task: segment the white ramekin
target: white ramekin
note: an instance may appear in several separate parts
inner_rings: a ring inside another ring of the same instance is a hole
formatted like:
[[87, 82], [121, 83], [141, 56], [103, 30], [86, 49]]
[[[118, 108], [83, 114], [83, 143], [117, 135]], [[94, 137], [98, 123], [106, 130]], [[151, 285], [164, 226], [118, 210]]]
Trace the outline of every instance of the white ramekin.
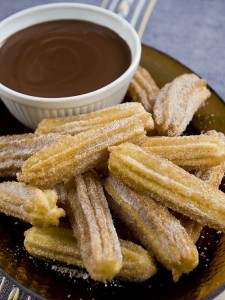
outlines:
[[0, 83], [0, 97], [9, 110], [20, 122], [29, 127], [34, 129], [42, 118], [49, 118], [86, 113], [121, 103], [125, 95], [130, 81], [136, 70], [140, 60], [141, 52], [141, 45], [140, 40], [136, 32], [128, 22], [119, 16], [105, 9], [90, 5], [74, 3], [56, 3], [38, 6], [24, 10], [13, 15], [4, 20], [0, 24], [0, 46], [7, 37], [22, 29], [32, 25], [47, 21], [61, 19], [72, 19], [87, 20], [110, 28], [122, 37], [126, 41], [129, 46], [131, 51], [132, 61], [130, 67], [116, 80], [104, 87], [92, 92], [76, 96], [59, 98], [48, 98], [36, 97], [20, 93], [10, 89]]

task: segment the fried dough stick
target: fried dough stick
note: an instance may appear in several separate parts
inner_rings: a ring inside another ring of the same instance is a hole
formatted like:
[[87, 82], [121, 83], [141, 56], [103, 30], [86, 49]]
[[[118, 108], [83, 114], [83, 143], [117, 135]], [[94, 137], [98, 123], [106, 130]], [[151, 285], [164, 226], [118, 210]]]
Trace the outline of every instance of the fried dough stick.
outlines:
[[19, 134], [7, 136], [0, 136], [0, 177], [7, 178], [16, 177], [16, 173], [20, 172], [23, 164], [27, 159], [35, 153], [44, 148], [49, 146], [57, 141], [58, 134], [34, 134], [30, 133], [28, 134]]
[[77, 176], [65, 185], [67, 194], [66, 209], [75, 236], [78, 242], [83, 262], [85, 267], [88, 271], [93, 279], [104, 282], [111, 279], [118, 274], [122, 266], [122, 257], [121, 250], [118, 238], [103, 190], [102, 184], [94, 171], [89, 171], [85, 173]]
[[[52, 133], [69, 134], [74, 135], [78, 133], [89, 129], [98, 127], [114, 121], [119, 120], [130, 117], [136, 115], [142, 115], [144, 121], [147, 114], [145, 110], [141, 104], [137, 103], [124, 103], [118, 105], [107, 108], [86, 114], [74, 116], [63, 117], [59, 118], [45, 119], [39, 123], [35, 133], [43, 133], [41, 134]], [[144, 122], [145, 130], [153, 129], [153, 122]]]
[[45, 190], [43, 191], [35, 187], [27, 185], [23, 183], [13, 182], [4, 182], [0, 184], [0, 212], [1, 212], [9, 216], [12, 216], [29, 223], [33, 225], [46, 227], [50, 225], [59, 225], [59, 218], [65, 216], [65, 213], [63, 209], [56, 206], [56, 203], [58, 198], [56, 192], [53, 190]]
[[204, 135], [195, 135], [193, 136], [169, 137], [146, 137], [146, 138], [141, 146], [145, 151], [154, 153], [168, 159], [174, 163], [182, 167], [190, 169], [205, 169], [214, 166], [218, 165], [225, 160], [225, 143], [223, 143], [219, 137]]
[[193, 242], [185, 230], [180, 224], [180, 223], [166, 208], [149, 197], [134, 191], [119, 179], [113, 176], [110, 176], [105, 180], [104, 185], [106, 190], [110, 196], [108, 198], [110, 205], [116, 213], [132, 230], [138, 240], [146, 247], [149, 252], [153, 254], [160, 263], [166, 268], [172, 271], [174, 281], [178, 281], [179, 277], [183, 272], [187, 274], [197, 266], [198, 262], [198, 252]]
[[155, 101], [157, 96], [159, 92], [159, 89], [157, 85], [151, 75], [146, 69], [139, 65], [139, 66], [135, 74], [130, 83], [128, 90], [128, 95], [129, 99], [135, 102], [140, 102], [143, 106], [148, 112], [152, 112]]
[[[137, 116], [128, 118], [112, 122], [100, 127], [91, 129], [80, 133], [74, 136], [65, 136], [59, 137], [58, 141], [52, 145], [36, 153], [32, 156], [23, 164], [22, 171], [17, 177], [19, 181], [31, 184], [41, 188], [46, 188], [53, 187], [60, 182], [65, 181], [94, 167], [108, 159], [108, 154], [107, 147], [119, 144], [125, 141], [137, 141], [141, 139], [145, 136], [144, 126], [141, 117]], [[150, 113], [148, 115], [149, 121], [152, 121]]]
[[[58, 261], [84, 268], [81, 252], [76, 240], [71, 229], [58, 227], [52, 227], [45, 229], [36, 227], [32, 227], [25, 232], [25, 236], [24, 245], [27, 251], [32, 255], [41, 259]], [[150, 254], [140, 246], [132, 242], [119, 239], [123, 258], [122, 267], [116, 277], [122, 280], [128, 281], [139, 282], [145, 281], [154, 275], [157, 271], [154, 261]]]
[[115, 147], [111, 147], [111, 152], [109, 162], [109, 169], [112, 174], [122, 179], [126, 183], [138, 191], [147, 193], [162, 204], [195, 220], [203, 225], [207, 225], [218, 230], [225, 231], [225, 194], [177, 166], [171, 162], [162, 158], [155, 154], [145, 152], [142, 148], [130, 143], [125, 143]]
[[[225, 161], [220, 164], [220, 165], [206, 169], [204, 169], [196, 170], [193, 174], [205, 182], [218, 189], [221, 183], [225, 170]], [[187, 231], [191, 236], [194, 242], [198, 242], [197, 241], [200, 235], [202, 229], [202, 225], [187, 217], [180, 215], [179, 219], [182, 225], [183, 226], [184, 226]], [[224, 134], [214, 131], [209, 131], [204, 134], [208, 135], [218, 137], [224, 142], [225, 138]]]
[[198, 109], [205, 101], [211, 94], [206, 86], [206, 82], [194, 74], [183, 74], [164, 86], [160, 91], [157, 97], [153, 110], [153, 116], [155, 123], [156, 129], [160, 135], [171, 136], [179, 136], [184, 131], [191, 120], [194, 114]]

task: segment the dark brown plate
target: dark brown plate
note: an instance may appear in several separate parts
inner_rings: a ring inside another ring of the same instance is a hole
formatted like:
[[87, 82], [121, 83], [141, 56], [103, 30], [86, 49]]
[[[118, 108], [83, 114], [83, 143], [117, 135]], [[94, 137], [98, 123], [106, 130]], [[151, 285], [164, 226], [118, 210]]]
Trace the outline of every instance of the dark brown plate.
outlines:
[[[200, 263], [197, 269], [187, 276], [182, 276], [181, 280], [176, 285], [172, 281], [170, 272], [163, 269], [151, 279], [143, 283], [127, 283], [115, 281], [106, 285], [94, 282], [90, 279], [72, 278], [67, 274], [62, 274], [52, 269], [52, 265], [30, 257], [23, 248], [23, 232], [30, 226], [12, 218], [6, 217], [0, 213], [0, 235], [1, 239], [0, 248], [0, 267], [7, 273], [21, 284], [45, 298], [54, 300], [73, 299], [155, 299], [165, 299], [169, 300], [176, 299], [190, 300], [199, 299], [211, 299], [225, 289], [225, 237], [219, 232], [206, 228], [204, 230], [198, 244], [200, 256]], [[174, 78], [183, 73], [191, 72], [190, 70], [173, 59], [164, 54], [149, 47], [143, 46], [142, 58], [141, 62], [151, 73], [160, 87]], [[212, 95], [206, 105], [197, 112], [187, 131], [189, 133], [198, 133], [204, 130], [215, 129], [225, 133], [225, 105], [221, 99], [212, 90]], [[0, 135], [7, 134], [27, 132], [28, 130], [12, 117], [2, 103], [0, 103]]]

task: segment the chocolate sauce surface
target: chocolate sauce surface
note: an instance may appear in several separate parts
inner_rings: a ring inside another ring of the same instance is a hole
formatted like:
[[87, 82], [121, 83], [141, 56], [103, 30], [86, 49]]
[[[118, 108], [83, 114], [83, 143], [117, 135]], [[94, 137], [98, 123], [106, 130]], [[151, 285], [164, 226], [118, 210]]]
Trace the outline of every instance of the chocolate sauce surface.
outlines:
[[64, 97], [78, 95], [90, 92], [100, 88], [110, 83], [124, 73], [130, 65], [131, 61], [131, 53], [129, 48], [125, 41], [115, 32], [103, 26], [90, 22], [79, 20], [57, 20], [34, 25], [17, 32], [6, 39], [2, 44], [0, 48], [0, 82], [4, 85], [16, 91], [29, 95], [43, 97]]

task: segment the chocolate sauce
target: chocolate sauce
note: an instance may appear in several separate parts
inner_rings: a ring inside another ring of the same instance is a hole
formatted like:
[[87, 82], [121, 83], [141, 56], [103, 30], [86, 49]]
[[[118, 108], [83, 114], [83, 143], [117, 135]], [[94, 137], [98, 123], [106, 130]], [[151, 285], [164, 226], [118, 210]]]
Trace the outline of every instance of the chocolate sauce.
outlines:
[[6, 39], [0, 48], [0, 82], [4, 85], [14, 90], [28, 95], [44, 97], [62, 97], [78, 95], [90, 92], [100, 88], [110, 83], [124, 73], [131, 63], [131, 53], [129, 48], [125, 41], [116, 33], [106, 27], [90, 22], [79, 20], [57, 20], [34, 25], [17, 32]]

